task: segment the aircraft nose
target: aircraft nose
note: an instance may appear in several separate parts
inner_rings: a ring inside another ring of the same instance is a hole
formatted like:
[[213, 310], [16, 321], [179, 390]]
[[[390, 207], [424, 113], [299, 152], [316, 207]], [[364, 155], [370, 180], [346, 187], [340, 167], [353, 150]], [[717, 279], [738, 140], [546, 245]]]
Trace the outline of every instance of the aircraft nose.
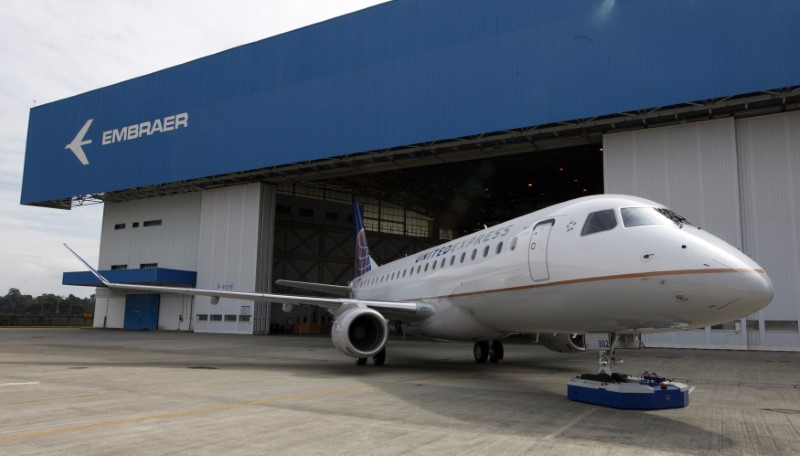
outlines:
[[763, 308], [769, 304], [774, 296], [773, 283], [767, 274], [761, 269], [757, 269], [752, 272], [748, 272], [742, 273], [741, 281], [743, 282], [742, 300], [740, 313], [744, 316], [751, 314]]
[[716, 307], [717, 312], [723, 312], [732, 320], [744, 317], [758, 311], [770, 303], [774, 295], [773, 283], [765, 271], [758, 264], [753, 267], [723, 269], [723, 273], [712, 275], [709, 279], [709, 287], [720, 291], [730, 300]]

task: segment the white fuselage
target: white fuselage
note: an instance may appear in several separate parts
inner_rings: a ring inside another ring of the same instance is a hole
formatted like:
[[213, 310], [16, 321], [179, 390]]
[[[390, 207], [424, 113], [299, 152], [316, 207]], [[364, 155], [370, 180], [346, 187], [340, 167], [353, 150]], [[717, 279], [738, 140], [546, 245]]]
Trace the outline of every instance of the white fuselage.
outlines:
[[407, 330], [430, 337], [454, 340], [489, 340], [513, 333], [649, 332], [701, 327], [739, 319], [766, 306], [772, 298], [772, 283], [761, 267], [734, 247], [703, 230], [685, 222], [653, 201], [623, 195], [605, 195], [582, 198], [540, 210], [371, 270], [352, 281], [354, 299], [426, 302], [436, 310], [429, 319], [406, 325]]

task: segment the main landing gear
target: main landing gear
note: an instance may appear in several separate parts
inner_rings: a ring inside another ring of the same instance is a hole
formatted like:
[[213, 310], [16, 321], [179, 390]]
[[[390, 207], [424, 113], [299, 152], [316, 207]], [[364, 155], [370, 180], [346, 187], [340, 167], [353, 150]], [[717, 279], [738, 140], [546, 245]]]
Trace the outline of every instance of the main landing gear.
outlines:
[[[384, 346], [377, 354], [372, 357], [373, 361], [376, 366], [382, 366], [385, 364], [386, 356], [386, 350]], [[363, 366], [367, 364], [368, 358], [356, 358], [356, 364], [359, 366]]]
[[502, 342], [498, 340], [490, 342], [488, 341], [480, 341], [475, 343], [473, 352], [476, 363], [486, 363], [488, 359], [489, 362], [496, 363], [504, 358], [504, 350]]
[[645, 373], [637, 377], [612, 372], [612, 366], [623, 362], [614, 357], [615, 348], [639, 348], [641, 343], [639, 337], [633, 334], [586, 334], [586, 348], [598, 350], [599, 374], [582, 374], [568, 381], [568, 398], [572, 400], [622, 409], [659, 409], [683, 407], [688, 405], [689, 395], [693, 389], [684, 384], [667, 380], [654, 374]]

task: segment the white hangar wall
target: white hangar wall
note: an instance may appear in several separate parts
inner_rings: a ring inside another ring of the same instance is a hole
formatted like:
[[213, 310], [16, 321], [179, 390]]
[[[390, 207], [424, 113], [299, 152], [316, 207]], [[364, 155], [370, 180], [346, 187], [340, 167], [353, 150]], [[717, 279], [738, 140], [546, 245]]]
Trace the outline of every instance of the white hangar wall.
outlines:
[[775, 299], [766, 309], [739, 321], [704, 329], [644, 336], [648, 346], [775, 350], [800, 350], [800, 334], [798, 327], [800, 310], [800, 235], [798, 231], [800, 218], [800, 113], [796, 112], [743, 119], [732, 118], [606, 135], [604, 139], [604, 172], [605, 192], [633, 194], [666, 204], [695, 224], [704, 228], [744, 251], [766, 269], [775, 284]]
[[[155, 264], [159, 267], [197, 272], [197, 288], [213, 288], [224, 287], [244, 291], [270, 291], [275, 198], [275, 188], [260, 182], [184, 194], [126, 202], [105, 204], [101, 235], [100, 269], [138, 269]], [[269, 326], [269, 312], [267, 304], [221, 299], [217, 305], [211, 305], [209, 298], [165, 294], [160, 296], [158, 315], [158, 330], [194, 330], [198, 332], [263, 333]], [[97, 288], [94, 327], [124, 328], [126, 297], [124, 292]], [[144, 221], [160, 221], [146, 226]]]
[[[104, 203], [99, 260], [99, 270], [122, 269], [139, 269], [145, 264], [156, 264], [162, 268], [196, 271], [197, 267], [201, 193], [189, 193], [178, 195], [116, 203]], [[119, 291], [112, 291], [106, 288], [97, 288], [94, 327], [123, 328], [124, 324], [126, 293]], [[191, 297], [172, 295], [161, 295], [158, 328], [168, 330], [189, 330], [191, 326]], [[161, 221], [157, 224], [144, 224], [150, 221]]]

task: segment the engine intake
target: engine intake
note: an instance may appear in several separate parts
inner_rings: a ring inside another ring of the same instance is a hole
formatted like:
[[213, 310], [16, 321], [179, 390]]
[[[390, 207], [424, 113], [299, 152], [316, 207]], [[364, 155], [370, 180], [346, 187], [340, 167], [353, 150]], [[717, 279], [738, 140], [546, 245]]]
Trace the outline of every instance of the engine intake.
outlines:
[[335, 346], [346, 355], [356, 358], [366, 358], [378, 354], [384, 347], [388, 337], [388, 326], [383, 316], [375, 310], [367, 308], [353, 308], [345, 311], [336, 318], [332, 330], [332, 339]]
[[538, 336], [538, 343], [539, 343], [550, 350], [562, 353], [572, 353], [584, 351], [586, 350], [585, 342], [583, 334], [540, 334]]

